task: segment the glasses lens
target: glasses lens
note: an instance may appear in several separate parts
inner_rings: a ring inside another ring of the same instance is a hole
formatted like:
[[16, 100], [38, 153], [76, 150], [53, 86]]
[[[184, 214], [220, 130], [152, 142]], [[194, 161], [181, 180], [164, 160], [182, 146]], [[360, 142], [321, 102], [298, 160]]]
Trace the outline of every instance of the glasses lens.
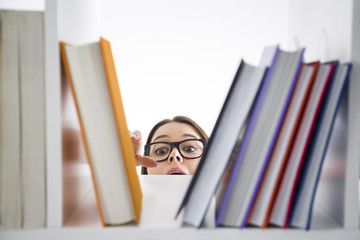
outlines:
[[149, 151], [149, 157], [150, 157], [157, 161], [159, 160], [163, 160], [163, 159], [167, 158], [168, 155], [170, 151], [170, 145], [165, 143], [155, 143], [151, 145]]
[[189, 140], [182, 142], [179, 146], [179, 150], [180, 150], [182, 155], [186, 158], [195, 158], [199, 157], [203, 154], [204, 146], [202, 142], [198, 140]]

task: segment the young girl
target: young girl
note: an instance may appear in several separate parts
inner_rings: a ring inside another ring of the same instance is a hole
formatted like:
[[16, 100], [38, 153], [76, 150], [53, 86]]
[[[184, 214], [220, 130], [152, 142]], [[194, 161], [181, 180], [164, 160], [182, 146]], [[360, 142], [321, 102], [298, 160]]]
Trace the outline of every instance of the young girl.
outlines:
[[141, 174], [159, 174], [163, 175], [168, 174], [173, 174], [190, 175], [194, 174], [204, 150], [208, 137], [204, 130], [190, 118], [182, 116], [177, 116], [172, 119], [166, 119], [161, 121], [154, 126], [150, 132], [144, 149], [144, 156], [141, 156], [140, 152], [141, 144], [141, 134], [138, 130], [131, 134], [135, 153], [137, 166], [142, 166]]

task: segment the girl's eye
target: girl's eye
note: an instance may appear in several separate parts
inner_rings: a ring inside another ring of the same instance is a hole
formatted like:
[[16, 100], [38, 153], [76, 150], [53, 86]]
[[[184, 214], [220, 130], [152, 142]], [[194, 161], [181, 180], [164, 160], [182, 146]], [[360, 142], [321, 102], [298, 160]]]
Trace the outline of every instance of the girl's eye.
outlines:
[[159, 148], [157, 149], [156, 149], [155, 153], [160, 156], [163, 155], [165, 155], [167, 153], [167, 149], [165, 148]]
[[184, 151], [188, 153], [192, 153], [192, 152], [196, 151], [196, 148], [192, 146], [187, 146], [183, 148]]

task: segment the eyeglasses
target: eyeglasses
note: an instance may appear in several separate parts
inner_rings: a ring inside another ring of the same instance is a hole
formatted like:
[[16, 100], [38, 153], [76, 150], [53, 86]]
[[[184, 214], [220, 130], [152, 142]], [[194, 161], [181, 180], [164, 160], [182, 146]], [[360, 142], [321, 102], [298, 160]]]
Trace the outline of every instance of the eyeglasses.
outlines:
[[203, 153], [204, 149], [206, 145], [206, 139], [187, 139], [182, 141], [176, 142], [157, 142], [146, 144], [144, 148], [145, 155], [151, 157], [157, 162], [161, 162], [167, 160], [174, 147], [176, 147], [183, 158], [190, 159], [195, 159], [201, 157]]

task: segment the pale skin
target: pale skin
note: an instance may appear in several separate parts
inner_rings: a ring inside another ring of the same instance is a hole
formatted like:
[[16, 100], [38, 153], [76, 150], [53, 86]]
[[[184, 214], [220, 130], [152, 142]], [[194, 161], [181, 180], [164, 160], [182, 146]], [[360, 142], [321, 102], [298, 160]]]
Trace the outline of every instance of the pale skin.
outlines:
[[136, 162], [136, 166], [143, 166], [149, 168], [157, 167], [157, 162], [149, 157], [145, 156], [142, 156], [141, 150], [142, 141], [142, 137], [141, 132], [137, 131], [135, 131], [130, 134], [132, 142], [133, 147], [134, 149]]
[[[140, 152], [141, 150], [141, 132], [136, 131], [131, 134], [132, 138], [133, 145], [136, 156], [136, 162], [137, 166], [143, 166], [148, 168], [148, 175], [165, 175], [170, 173], [173, 171], [180, 171], [186, 175], [193, 175], [199, 163], [200, 158], [194, 159], [187, 159], [182, 157], [179, 152], [177, 148], [174, 147], [167, 160], [162, 162], [157, 162], [150, 158], [145, 156], [141, 156]], [[170, 142], [176, 142], [188, 139], [197, 139], [201, 138], [193, 128], [193, 127], [189, 125], [184, 123], [180, 123], [172, 122], [173, 123], [168, 123], [158, 128], [154, 134], [153, 138], [151, 142], [161, 141]]]

